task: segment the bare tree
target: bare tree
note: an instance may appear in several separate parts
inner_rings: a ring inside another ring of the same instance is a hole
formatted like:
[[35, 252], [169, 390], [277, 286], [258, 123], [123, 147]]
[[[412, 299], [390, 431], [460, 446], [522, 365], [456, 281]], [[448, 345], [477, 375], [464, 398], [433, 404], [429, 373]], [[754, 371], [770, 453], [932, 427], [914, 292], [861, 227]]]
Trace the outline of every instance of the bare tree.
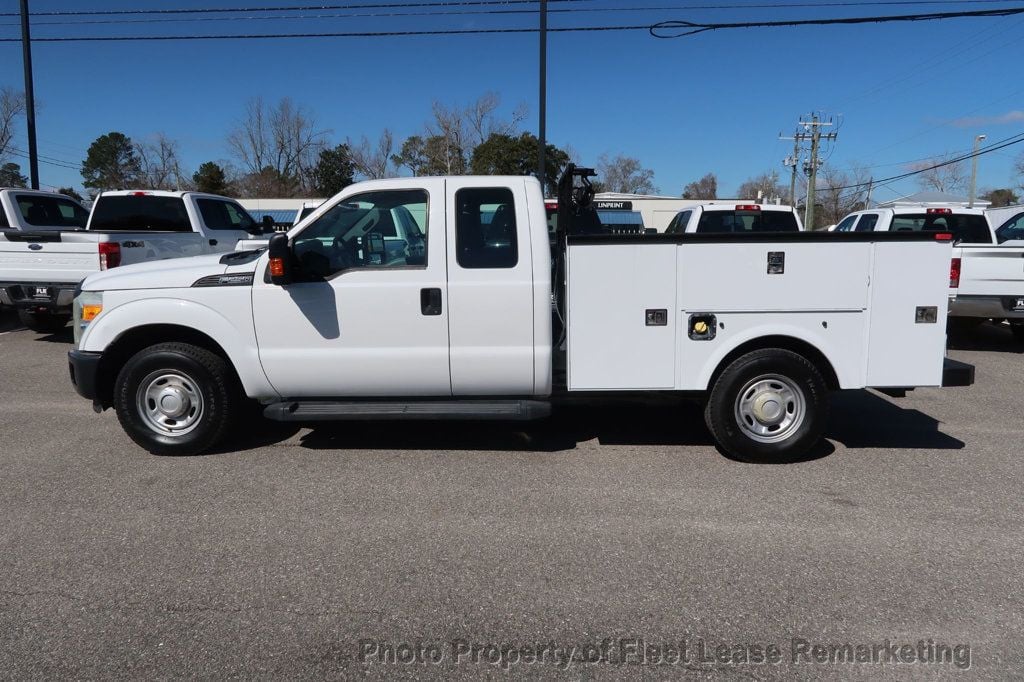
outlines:
[[686, 185], [683, 190], [682, 197], [685, 199], [708, 199], [712, 200], [717, 198], [717, 176], [711, 172], [701, 178]]
[[1015, 160], [1014, 170], [1018, 178], [1018, 187], [1024, 191], [1024, 152]]
[[228, 147], [247, 173], [263, 176], [258, 185], [263, 190], [274, 184], [267, 182], [268, 178], [277, 178], [278, 186], [276, 192], [287, 195], [309, 191], [311, 183], [311, 173], [316, 164], [319, 154], [326, 146], [327, 131], [319, 129], [312, 113], [304, 107], [296, 105], [288, 98], [281, 99], [275, 106], [266, 106], [260, 97], [247, 102], [244, 118], [229, 132], [227, 139]]
[[869, 176], [868, 170], [858, 167], [845, 171], [826, 166], [820, 170], [817, 176], [815, 226], [807, 226], [807, 229], [813, 229], [837, 223], [850, 213], [867, 207], [867, 184]]
[[178, 143], [159, 132], [151, 142], [136, 143], [135, 148], [142, 170], [139, 184], [149, 189], [168, 190], [188, 189], [190, 185], [188, 178], [182, 176], [178, 152]]
[[779, 184], [779, 177], [777, 172], [772, 170], [750, 178], [741, 184], [737, 192], [737, 198], [753, 200], [771, 200], [776, 198], [787, 197], [790, 189]]
[[394, 144], [393, 134], [389, 129], [385, 129], [375, 143], [371, 141], [364, 135], [358, 144], [351, 140], [347, 142], [350, 149], [352, 163], [357, 173], [367, 179], [377, 179], [388, 177], [393, 170]]
[[5, 159], [10, 149], [11, 142], [14, 136], [14, 128], [17, 121], [26, 112], [26, 103], [23, 93], [17, 91], [12, 88], [6, 86], [0, 89], [0, 160]]
[[907, 168], [912, 171], [920, 171], [916, 178], [921, 189], [952, 193], [966, 191], [969, 175], [968, 165], [966, 161], [949, 162], [952, 156], [946, 155], [912, 164]]
[[653, 184], [654, 174], [653, 170], [642, 167], [638, 159], [621, 155], [613, 157], [604, 154], [599, 157], [596, 168], [601, 184], [605, 191], [621, 193], [651, 194], [657, 192], [657, 188]]

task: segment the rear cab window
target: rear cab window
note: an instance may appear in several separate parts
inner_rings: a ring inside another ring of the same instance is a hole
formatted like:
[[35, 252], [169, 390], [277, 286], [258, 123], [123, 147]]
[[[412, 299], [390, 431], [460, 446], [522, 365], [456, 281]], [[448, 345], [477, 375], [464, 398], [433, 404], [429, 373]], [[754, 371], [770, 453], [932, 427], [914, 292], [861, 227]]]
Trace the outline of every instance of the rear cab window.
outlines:
[[168, 196], [146, 196], [102, 195], [96, 200], [89, 229], [93, 231], [170, 232], [193, 232], [183, 198]]
[[35, 226], [58, 227], [70, 229], [81, 229], [85, 228], [89, 215], [85, 209], [69, 199], [55, 197], [26, 194], [17, 194], [15, 200], [23, 219], [29, 225]]
[[776, 210], [704, 210], [699, 219], [696, 229], [696, 233], [739, 233], [762, 232], [799, 232], [799, 226], [793, 212]]
[[458, 265], [465, 269], [483, 269], [514, 268], [518, 262], [517, 228], [513, 192], [507, 188], [465, 188], [456, 191], [456, 252]]
[[991, 230], [985, 217], [981, 215], [949, 213], [933, 211], [899, 214], [893, 217], [890, 227], [890, 231], [913, 231], [948, 232], [953, 234], [954, 241], [966, 243], [991, 244], [992, 240]]

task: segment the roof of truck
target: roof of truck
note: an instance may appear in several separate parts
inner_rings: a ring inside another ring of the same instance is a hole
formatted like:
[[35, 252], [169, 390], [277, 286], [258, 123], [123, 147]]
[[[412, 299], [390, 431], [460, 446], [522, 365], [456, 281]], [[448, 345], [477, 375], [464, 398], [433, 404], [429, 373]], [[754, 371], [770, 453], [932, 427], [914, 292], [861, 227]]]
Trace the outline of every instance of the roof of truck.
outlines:
[[724, 203], [717, 202], [713, 203], [699, 204], [691, 208], [699, 207], [705, 210], [718, 211], [737, 210], [741, 207], [758, 207], [755, 209], [747, 209], [750, 210], [758, 210], [763, 211], [767, 210], [776, 211], [795, 212], [794, 208], [787, 205], [769, 204], [759, 203], [755, 201], [734, 201], [736, 202]]
[[152, 196], [182, 198], [189, 195], [235, 200], [225, 196], [192, 191], [177, 191], [136, 189], [134, 190], [112, 190], [102, 192], [100, 196]]

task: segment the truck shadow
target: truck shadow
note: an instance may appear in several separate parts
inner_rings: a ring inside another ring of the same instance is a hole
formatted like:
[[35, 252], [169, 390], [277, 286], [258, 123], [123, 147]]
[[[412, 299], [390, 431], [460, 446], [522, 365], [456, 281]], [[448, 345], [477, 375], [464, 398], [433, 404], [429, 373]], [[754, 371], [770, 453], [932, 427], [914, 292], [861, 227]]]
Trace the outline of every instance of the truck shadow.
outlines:
[[987, 351], [1020, 354], [1024, 353], [1024, 343], [1017, 341], [1007, 324], [986, 322], [970, 328], [964, 329], [950, 328], [948, 332], [947, 343], [949, 349], [971, 351]]
[[[673, 399], [610, 405], [561, 407], [550, 420], [531, 424], [472, 422], [353, 422], [313, 425], [311, 430], [300, 437], [300, 446], [313, 449], [362, 450], [452, 450], [556, 452], [574, 449], [580, 443], [596, 439], [601, 445], [650, 446], [714, 446], [705, 425], [700, 405]], [[903, 408], [870, 391], [844, 391], [834, 395], [832, 413], [824, 442], [798, 461], [811, 461], [831, 455], [836, 449], [833, 440], [848, 449], [876, 448], [897, 449], [961, 449], [964, 443], [941, 432], [937, 420], [916, 410]]]

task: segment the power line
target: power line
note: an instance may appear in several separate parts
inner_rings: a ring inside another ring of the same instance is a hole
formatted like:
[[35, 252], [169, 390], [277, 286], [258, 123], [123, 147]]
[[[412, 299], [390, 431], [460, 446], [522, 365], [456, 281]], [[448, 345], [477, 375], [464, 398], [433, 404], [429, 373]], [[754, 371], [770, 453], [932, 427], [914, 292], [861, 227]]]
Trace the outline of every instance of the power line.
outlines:
[[[817, 25], [848, 25], [870, 23], [912, 22], [974, 17], [1000, 17], [1024, 14], [1024, 8], [1001, 8], [997, 9], [882, 16], [770, 21], [723, 23], [699, 23], [682, 20], [672, 20], [658, 23], [650, 27], [650, 32], [653, 37], [661, 39], [673, 39], [691, 36], [710, 31], [729, 29], [808, 26]], [[674, 34], [658, 33], [665, 31], [682, 31]]]
[[[1024, 142], [1024, 132], [1022, 132], [991, 144], [979, 149], [977, 153], [971, 152], [919, 169], [873, 181], [874, 186], [890, 183], [933, 170], [958, 163], [975, 157], [980, 156], [1014, 145]], [[859, 188], [868, 186], [872, 181], [868, 181], [844, 186], [828, 188], [832, 191], [840, 191]]]
[[[1024, 14], [1024, 8], [1003, 8], [999, 9], [920, 14], [861, 17], [704, 24], [680, 20], [660, 22], [652, 25], [585, 26], [549, 28], [548, 32], [609, 32], [647, 30], [654, 37], [662, 39], [680, 38], [716, 30], [746, 28], [791, 27], [817, 25], [844, 25], [876, 23], [930, 21], [974, 17], [1000, 17]], [[399, 37], [414, 36], [516, 34], [536, 33], [539, 29], [535, 27], [518, 28], [492, 28], [380, 31], [359, 31], [337, 32], [191, 35], [43, 37], [34, 42], [107, 42], [154, 41], [235, 40], [315, 38]], [[0, 38], [0, 42], [19, 42], [20, 38]], [[670, 36], [659, 31], [684, 31]], [[528, 0], [507, 0], [511, 2], [522, 2]], [[563, 2], [588, 0], [559, 0]]]
[[[348, 18], [379, 18], [452, 16], [505, 15], [537, 14], [535, 9], [471, 9], [453, 10], [434, 9], [420, 12], [412, 11], [392, 11], [319, 14], [304, 14], [277, 16], [213, 16], [133, 19], [129, 18], [41, 21], [32, 22], [34, 26], [149, 24], [242, 21], [314, 20]], [[664, 5], [633, 7], [577, 7], [548, 9], [550, 14], [603, 13], [624, 13], [685, 10], [730, 10], [870, 6], [893, 6], [1003, 3], [1009, 0], [869, 0], [871, 1], [743, 4], [723, 5]], [[19, 22], [0, 22], [0, 26], [16, 26]], [[373, 5], [351, 6], [367, 9]], [[426, 5], [409, 5], [417, 7]]]
[[[430, 2], [400, 2], [365, 4], [281, 6], [261, 7], [205, 8], [126, 9], [122, 10], [65, 10], [41, 12], [33, 12], [30, 16], [85, 16], [108, 15], [156, 15], [179, 14], [209, 14], [220, 13], [317, 11], [376, 8], [450, 7], [455, 6], [488, 6], [537, 4], [538, 0], [435, 0]], [[549, 0], [558, 3], [593, 2], [596, 0]], [[15, 12], [3, 12], [0, 16], [20, 16]]]

